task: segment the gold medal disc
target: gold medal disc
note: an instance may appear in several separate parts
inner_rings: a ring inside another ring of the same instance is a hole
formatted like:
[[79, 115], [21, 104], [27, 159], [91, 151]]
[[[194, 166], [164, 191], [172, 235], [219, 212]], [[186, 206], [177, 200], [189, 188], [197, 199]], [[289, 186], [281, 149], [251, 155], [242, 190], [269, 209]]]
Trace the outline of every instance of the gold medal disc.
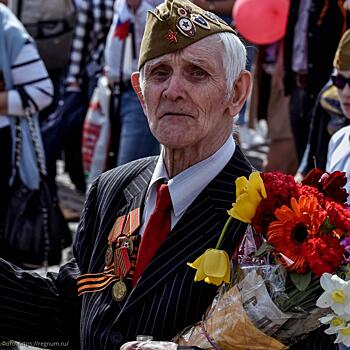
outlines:
[[119, 301], [123, 300], [127, 294], [127, 287], [125, 283], [123, 281], [119, 280], [113, 286], [112, 291], [112, 295], [114, 300]]

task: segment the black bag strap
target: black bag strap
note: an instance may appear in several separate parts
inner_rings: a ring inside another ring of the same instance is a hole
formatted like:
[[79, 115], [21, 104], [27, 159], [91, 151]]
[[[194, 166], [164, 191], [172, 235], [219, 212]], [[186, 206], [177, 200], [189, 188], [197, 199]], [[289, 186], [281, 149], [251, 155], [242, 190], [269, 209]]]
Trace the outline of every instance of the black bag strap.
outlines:
[[[23, 87], [19, 87], [18, 90], [20, 96], [25, 114], [25, 117], [28, 123], [30, 133], [34, 148], [37, 163], [39, 170], [41, 176], [47, 176], [47, 172], [44, 155], [42, 148], [40, 144], [39, 136], [36, 129], [30, 108], [29, 102], [28, 102], [30, 98], [27, 93]], [[19, 126], [19, 133], [20, 131], [20, 122], [19, 117], [16, 121], [16, 158], [17, 156], [17, 151], [20, 152], [22, 148], [17, 149], [17, 126]], [[18, 164], [19, 166], [19, 161]], [[17, 167], [17, 162], [16, 164]], [[16, 160], [17, 161], [17, 157]]]
[[[39, 136], [35, 127], [35, 126], [29, 103], [30, 98], [27, 93], [22, 86], [17, 89], [21, 98], [22, 103], [25, 114], [26, 119], [28, 124], [30, 133], [34, 148], [37, 163], [41, 179], [47, 175], [47, 172], [42, 149], [40, 145]], [[43, 216], [43, 238], [44, 242], [43, 251], [43, 265], [46, 272], [48, 267], [49, 254], [51, 241], [50, 237], [49, 220], [49, 211], [46, 203], [42, 203], [41, 211]], [[16, 166], [19, 170], [19, 164], [21, 156], [22, 138], [22, 133], [20, 123], [20, 117], [16, 117], [16, 149], [15, 153], [16, 157]]]
[[20, 166], [21, 155], [22, 141], [22, 135], [20, 123], [20, 117], [16, 117], [15, 120], [15, 168], [17, 173], [18, 173]]

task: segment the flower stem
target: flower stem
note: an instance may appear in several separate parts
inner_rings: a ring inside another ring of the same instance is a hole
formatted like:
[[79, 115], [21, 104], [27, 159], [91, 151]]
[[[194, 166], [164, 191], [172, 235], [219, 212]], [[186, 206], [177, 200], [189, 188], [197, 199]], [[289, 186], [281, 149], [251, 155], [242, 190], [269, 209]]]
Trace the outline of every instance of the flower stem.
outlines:
[[230, 215], [229, 218], [227, 220], [221, 233], [218, 241], [216, 245], [215, 249], [219, 249], [221, 245], [223, 239], [229, 225], [232, 219], [232, 218]]

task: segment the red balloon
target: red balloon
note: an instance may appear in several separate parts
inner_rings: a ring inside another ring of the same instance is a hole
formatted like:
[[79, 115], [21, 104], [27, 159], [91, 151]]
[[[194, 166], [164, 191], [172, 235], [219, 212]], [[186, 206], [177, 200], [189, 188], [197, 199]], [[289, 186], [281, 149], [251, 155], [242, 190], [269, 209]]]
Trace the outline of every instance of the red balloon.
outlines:
[[257, 44], [269, 44], [275, 42], [284, 37], [286, 31], [290, 2], [290, 0], [237, 0], [234, 5], [232, 13], [233, 19], [237, 29], [243, 37], [252, 43]]

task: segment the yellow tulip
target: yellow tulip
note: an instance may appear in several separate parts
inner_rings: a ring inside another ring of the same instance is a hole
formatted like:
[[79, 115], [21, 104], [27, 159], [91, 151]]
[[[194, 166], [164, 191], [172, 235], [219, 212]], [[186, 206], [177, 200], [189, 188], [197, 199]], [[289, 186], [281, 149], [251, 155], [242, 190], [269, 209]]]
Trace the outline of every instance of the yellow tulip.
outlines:
[[203, 280], [209, 284], [214, 284], [218, 286], [223, 282], [228, 283], [230, 282], [230, 260], [226, 252], [222, 250], [214, 249], [209, 249], [192, 263], [187, 263], [187, 265], [197, 270], [194, 280], [195, 282]]
[[235, 182], [236, 186], [236, 198], [238, 198], [238, 197], [246, 192], [248, 188], [248, 185], [249, 183], [247, 178], [243, 176], [240, 176], [242, 177], [237, 178]]
[[262, 179], [259, 172], [254, 172], [250, 174], [248, 181], [245, 177], [240, 177], [236, 179], [236, 201], [228, 212], [229, 215], [243, 222], [250, 224], [262, 199], [267, 198], [266, 190]]

